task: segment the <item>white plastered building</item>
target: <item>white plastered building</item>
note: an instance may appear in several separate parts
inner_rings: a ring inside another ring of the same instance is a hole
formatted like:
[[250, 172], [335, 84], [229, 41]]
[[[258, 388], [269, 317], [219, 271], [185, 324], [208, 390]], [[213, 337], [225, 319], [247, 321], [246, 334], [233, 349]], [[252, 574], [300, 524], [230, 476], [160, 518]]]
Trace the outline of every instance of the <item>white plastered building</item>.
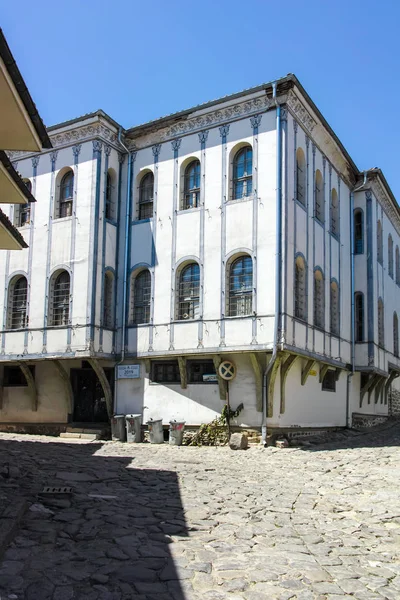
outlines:
[[[63, 429], [68, 423], [107, 421], [113, 413], [140, 413], [147, 419], [183, 420], [190, 425], [201, 425], [219, 415], [226, 401], [227, 385], [217, 372], [221, 361], [230, 360], [236, 367], [236, 378], [228, 384], [230, 407], [245, 406], [233, 423], [240, 427], [285, 431], [348, 426], [358, 414], [375, 419], [389, 415], [395, 379], [400, 371], [397, 308], [400, 291], [400, 211], [386, 181], [378, 168], [361, 173], [297, 79], [292, 76], [126, 130], [101, 111], [49, 128], [52, 152], [12, 154], [23, 177], [30, 179], [37, 202], [20, 230], [30, 247], [15, 255], [9, 252], [0, 257], [0, 279], [5, 284], [0, 299], [3, 321], [0, 344], [3, 390], [0, 419], [3, 428], [25, 424]], [[19, 277], [27, 279], [26, 311], [21, 316], [12, 296]], [[30, 366], [30, 380], [19, 376], [20, 364]], [[10, 219], [19, 224], [10, 206]]]

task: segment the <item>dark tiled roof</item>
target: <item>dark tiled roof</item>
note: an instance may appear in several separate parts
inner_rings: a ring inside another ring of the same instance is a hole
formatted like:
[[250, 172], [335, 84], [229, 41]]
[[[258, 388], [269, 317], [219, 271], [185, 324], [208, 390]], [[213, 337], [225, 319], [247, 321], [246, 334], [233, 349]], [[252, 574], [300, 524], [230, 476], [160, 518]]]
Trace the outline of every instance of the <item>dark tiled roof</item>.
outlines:
[[12, 236], [22, 247], [23, 248], [28, 248], [28, 246], [25, 241], [23, 237], [17, 229], [13, 226], [11, 222], [1, 209], [0, 210], [0, 223], [9, 231]]
[[29, 202], [36, 202], [34, 197], [17, 172], [13, 167], [11, 162], [4, 151], [0, 150], [0, 161], [8, 172], [10, 176], [23, 194]]
[[1, 29], [0, 30], [0, 55], [26, 109], [40, 139], [43, 148], [47, 149], [52, 148], [52, 145], [42, 120], [39, 114], [21, 74]]

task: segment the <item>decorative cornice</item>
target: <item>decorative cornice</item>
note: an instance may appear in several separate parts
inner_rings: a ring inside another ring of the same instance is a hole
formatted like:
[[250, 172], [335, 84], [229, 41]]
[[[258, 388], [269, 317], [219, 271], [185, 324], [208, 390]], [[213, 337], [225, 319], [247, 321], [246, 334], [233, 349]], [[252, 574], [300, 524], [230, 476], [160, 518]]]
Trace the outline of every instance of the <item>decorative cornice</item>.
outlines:
[[262, 116], [261, 114], [258, 114], [250, 118], [251, 127], [256, 130], [259, 126], [261, 122]]
[[158, 158], [159, 155], [161, 150], [161, 144], [159, 143], [152, 146], [152, 151], [155, 158]]
[[205, 144], [207, 141], [209, 132], [208, 130], [204, 130], [204, 131], [198, 133], [199, 141], [201, 144]]
[[[372, 191], [388, 217], [391, 222], [395, 228], [400, 237], [400, 216], [398, 210], [395, 208], [391, 199], [386, 192], [380, 181], [375, 178], [371, 183]], [[370, 189], [365, 191], [367, 200], [370, 200], [372, 197]]]
[[40, 155], [38, 155], [33, 157], [32, 158], [32, 165], [35, 169], [38, 166], [40, 158]]
[[101, 153], [102, 151], [102, 142], [98, 140], [94, 140], [92, 141], [93, 147], [93, 152], [96, 152]]
[[181, 138], [177, 138], [179, 139], [172, 140], [171, 143], [172, 148], [174, 152], [178, 151], [180, 147], [181, 143]]
[[81, 144], [77, 144], [72, 147], [74, 157], [77, 159], [80, 153], [82, 146]]
[[227, 124], [220, 127], [219, 128], [220, 136], [225, 139], [226, 139], [229, 133], [229, 130], [230, 126], [231, 125]]
[[110, 156], [111, 152], [111, 146], [107, 145], [109, 144], [104, 144], [104, 148], [106, 156]]
[[305, 128], [306, 128], [311, 134], [317, 123], [293, 91], [294, 90], [290, 90], [287, 97], [287, 104], [296, 117]]

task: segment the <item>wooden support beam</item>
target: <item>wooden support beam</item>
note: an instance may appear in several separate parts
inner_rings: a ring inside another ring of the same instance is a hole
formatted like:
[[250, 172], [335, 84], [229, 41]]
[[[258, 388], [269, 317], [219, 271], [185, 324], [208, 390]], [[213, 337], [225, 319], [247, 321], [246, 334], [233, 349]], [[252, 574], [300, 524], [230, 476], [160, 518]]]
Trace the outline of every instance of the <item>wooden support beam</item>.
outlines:
[[181, 384], [181, 388], [183, 389], [187, 389], [187, 377], [186, 358], [184, 357], [178, 357], [178, 362], [180, 374]]
[[370, 389], [372, 385], [376, 382], [376, 376], [375, 374], [371, 374], [363, 387], [361, 388], [360, 393], [360, 408], [362, 407], [363, 399], [365, 395]]
[[262, 412], [263, 408], [262, 404], [263, 380], [263, 371], [259, 355], [256, 353], [250, 353], [250, 359], [254, 373], [255, 377], [256, 389], [256, 407], [257, 411]]
[[92, 367], [96, 374], [99, 380], [103, 390], [105, 398], [107, 408], [107, 412], [110, 419], [113, 415], [113, 400], [111, 387], [109, 382], [105, 374], [104, 370], [102, 366], [97, 359], [93, 358], [89, 358], [88, 361]]
[[371, 402], [371, 396], [373, 391], [379, 382], [380, 380], [380, 376], [376, 374], [375, 374], [372, 381], [371, 385], [368, 390], [368, 404], [372, 403]]
[[280, 390], [280, 414], [284, 414], [285, 410], [285, 400], [286, 380], [289, 372], [299, 355], [292, 354], [287, 357], [285, 361], [281, 363]]
[[310, 360], [307, 360], [306, 364], [302, 370], [301, 375], [301, 385], [304, 386], [306, 382], [310, 372], [312, 369], [316, 361], [312, 359], [308, 359]]
[[220, 397], [221, 400], [226, 401], [227, 389], [227, 383], [219, 374], [218, 368], [222, 361], [222, 359], [220, 355], [214, 355], [213, 357], [213, 361], [218, 380]]
[[146, 373], [150, 373], [151, 367], [151, 363], [150, 359], [145, 359], [144, 361], [145, 371]]
[[319, 374], [319, 383], [322, 383], [325, 376], [329, 368], [329, 365], [323, 364], [321, 364]]
[[72, 416], [74, 408], [74, 396], [72, 387], [70, 379], [68, 372], [63, 365], [63, 361], [59, 360], [54, 360], [53, 362], [63, 382], [66, 396], [67, 413]]
[[341, 368], [336, 368], [336, 381], [338, 381], [340, 377], [342, 370]]
[[273, 417], [273, 406], [275, 383], [276, 377], [278, 372], [280, 368], [281, 363], [288, 355], [288, 353], [283, 353], [280, 355], [278, 354], [270, 372], [267, 384], [268, 393], [267, 412], [267, 417]]
[[375, 389], [375, 404], [377, 404], [383, 387], [387, 378], [382, 376], [381, 376], [379, 381], [378, 381], [376, 386]]
[[18, 364], [24, 376], [27, 383], [29, 394], [31, 398], [32, 407], [32, 411], [36, 412], [38, 408], [38, 403], [37, 390], [34, 378], [31, 371], [28, 366], [24, 363], [18, 361]]

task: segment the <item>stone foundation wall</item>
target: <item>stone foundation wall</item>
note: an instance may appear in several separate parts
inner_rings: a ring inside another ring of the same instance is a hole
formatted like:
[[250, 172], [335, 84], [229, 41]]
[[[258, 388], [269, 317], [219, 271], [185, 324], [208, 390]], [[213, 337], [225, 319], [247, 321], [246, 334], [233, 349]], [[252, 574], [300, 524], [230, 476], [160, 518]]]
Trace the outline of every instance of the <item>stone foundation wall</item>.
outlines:
[[352, 416], [352, 428], [356, 430], [361, 429], [366, 429], [375, 427], [382, 424], [386, 422], [388, 417], [384, 415], [367, 414], [353, 413]]
[[392, 417], [396, 418], [400, 418], [400, 391], [392, 388], [389, 395], [389, 415]]

